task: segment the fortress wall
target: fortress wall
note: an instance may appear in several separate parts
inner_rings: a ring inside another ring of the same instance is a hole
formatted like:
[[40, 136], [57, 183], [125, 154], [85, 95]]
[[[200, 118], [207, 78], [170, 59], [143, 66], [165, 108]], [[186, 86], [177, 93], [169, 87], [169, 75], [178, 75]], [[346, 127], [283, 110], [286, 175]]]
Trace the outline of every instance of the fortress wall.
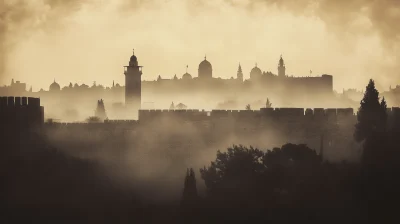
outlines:
[[[322, 108], [317, 108], [313, 109], [309, 108], [306, 109], [302, 108], [262, 108], [259, 110], [212, 110], [208, 119], [211, 121], [215, 121], [219, 119], [234, 119], [238, 120], [247, 119], [258, 119], [262, 118], [267, 119], [269, 118], [283, 120], [296, 120], [303, 119], [306, 117], [311, 117], [315, 120], [332, 120], [349, 118], [354, 116], [354, 112], [352, 108], [330, 108], [326, 109]], [[187, 120], [196, 120], [196, 118], [201, 117], [206, 118], [208, 112], [195, 110], [139, 110], [139, 121], [145, 122], [164, 116], [171, 118], [179, 118]]]
[[0, 97], [0, 123], [10, 128], [15, 126], [16, 127], [28, 127], [34, 125], [42, 125], [44, 122], [44, 108], [40, 104], [40, 99], [38, 98], [16, 97], [10, 96], [8, 97]]

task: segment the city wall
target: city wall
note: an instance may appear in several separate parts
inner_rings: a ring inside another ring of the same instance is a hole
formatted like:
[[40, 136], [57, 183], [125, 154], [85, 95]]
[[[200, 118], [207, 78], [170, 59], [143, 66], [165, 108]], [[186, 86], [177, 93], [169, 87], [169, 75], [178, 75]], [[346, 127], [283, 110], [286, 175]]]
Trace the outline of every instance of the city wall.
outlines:
[[0, 97], [0, 125], [4, 127], [1, 129], [14, 128], [20, 128], [37, 126], [41, 126], [44, 122], [44, 108], [40, 104], [40, 98], [24, 97], [14, 97]]

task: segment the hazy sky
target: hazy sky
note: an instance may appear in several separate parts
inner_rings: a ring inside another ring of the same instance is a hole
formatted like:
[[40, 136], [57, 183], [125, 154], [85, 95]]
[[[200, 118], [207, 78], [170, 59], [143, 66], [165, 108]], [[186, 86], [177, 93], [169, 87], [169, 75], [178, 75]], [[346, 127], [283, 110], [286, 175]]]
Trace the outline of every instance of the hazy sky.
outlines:
[[41, 88], [47, 89], [54, 79], [63, 86], [73, 83], [85, 83], [91, 85], [94, 81], [109, 87], [113, 81], [123, 84], [123, 66], [127, 64], [134, 48], [140, 64], [144, 66], [142, 80], [154, 80], [159, 75], [166, 78], [172, 78], [175, 73], [180, 78], [189, 65], [188, 72], [197, 77], [198, 65], [206, 54], [208, 60], [213, 64], [213, 76], [225, 78], [235, 77], [239, 61], [242, 66], [245, 78], [249, 77], [250, 70], [257, 63], [262, 70], [276, 73], [279, 57], [282, 53], [286, 63], [288, 73], [295, 76], [308, 76], [313, 71], [312, 75], [330, 74], [334, 76], [334, 88], [340, 91], [344, 88], [364, 88], [369, 78], [376, 79], [378, 87], [383, 90], [400, 83], [400, 73], [399, 42], [400, 1], [396, 0], [282, 0], [130, 0], [69, 0], [0, 0], [0, 84], [8, 84], [12, 77], [33, 86], [34, 92]]

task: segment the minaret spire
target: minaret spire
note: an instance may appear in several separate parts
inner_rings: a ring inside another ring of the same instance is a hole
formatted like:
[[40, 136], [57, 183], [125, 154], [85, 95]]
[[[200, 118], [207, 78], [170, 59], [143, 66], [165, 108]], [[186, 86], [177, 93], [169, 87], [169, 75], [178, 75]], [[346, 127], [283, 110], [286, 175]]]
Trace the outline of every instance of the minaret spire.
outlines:
[[186, 74], [188, 70], [188, 64], [186, 67]]

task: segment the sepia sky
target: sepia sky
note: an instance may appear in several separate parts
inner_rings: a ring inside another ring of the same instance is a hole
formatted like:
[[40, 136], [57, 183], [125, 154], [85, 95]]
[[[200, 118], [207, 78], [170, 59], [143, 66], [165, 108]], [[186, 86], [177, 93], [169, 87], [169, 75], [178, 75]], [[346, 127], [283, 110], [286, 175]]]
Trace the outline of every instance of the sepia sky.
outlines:
[[123, 66], [127, 65], [133, 48], [143, 69], [142, 80], [155, 80], [159, 74], [164, 78], [181, 77], [189, 65], [188, 72], [197, 77], [198, 64], [204, 59], [205, 54], [212, 64], [214, 77], [230, 78], [235, 77], [239, 61], [242, 66], [245, 78], [249, 78], [250, 69], [257, 63], [262, 70], [277, 73], [277, 64], [281, 53], [285, 60], [288, 74], [296, 76], [309, 76], [312, 69], [312, 75], [330, 74], [334, 76], [334, 88], [339, 91], [345, 88], [365, 88], [369, 78], [374, 78], [381, 92], [400, 83], [400, 30], [397, 24], [400, 19], [400, 1], [395, 0], [204, 0], [48, 0], [0, 0], [0, 85], [9, 84], [11, 78], [25, 82], [36, 91], [42, 88], [47, 89], [54, 79], [63, 86], [73, 83], [99, 84], [110, 86], [113, 81], [124, 84]]

